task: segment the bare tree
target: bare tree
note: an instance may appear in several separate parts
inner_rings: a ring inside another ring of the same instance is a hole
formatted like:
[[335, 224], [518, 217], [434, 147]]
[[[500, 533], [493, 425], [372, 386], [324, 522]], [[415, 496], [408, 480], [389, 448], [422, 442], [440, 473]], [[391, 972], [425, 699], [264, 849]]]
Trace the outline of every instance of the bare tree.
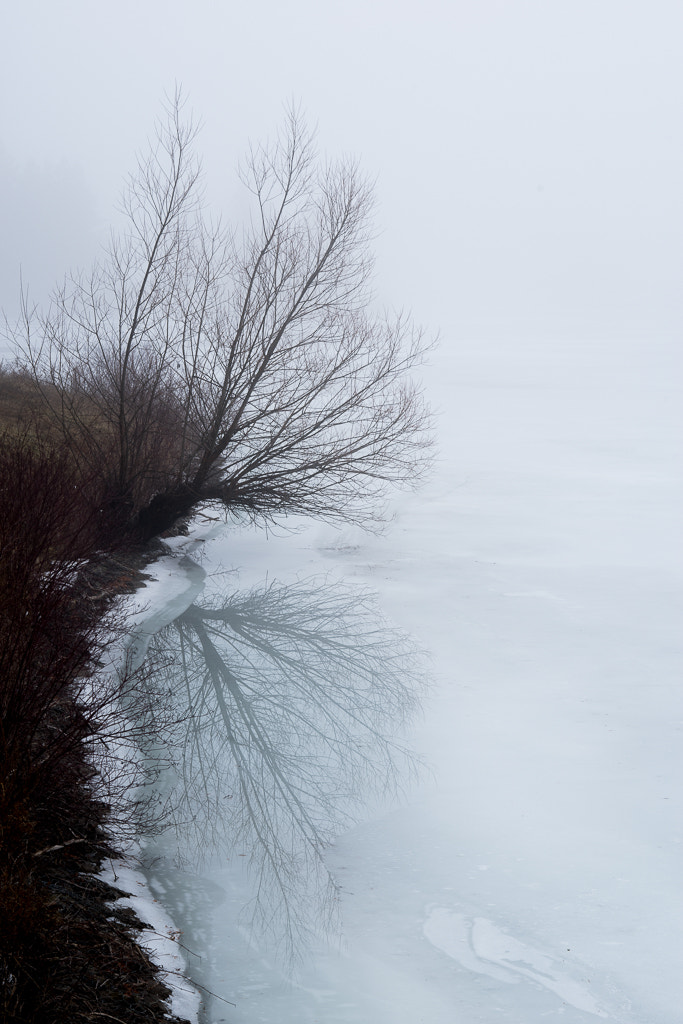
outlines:
[[[418, 762], [402, 744], [403, 727], [419, 707], [424, 674], [420, 656], [408, 638], [382, 621], [368, 595], [340, 583], [318, 579], [287, 586], [277, 583], [193, 605], [152, 641], [146, 679], [153, 694], [168, 689], [164, 715], [184, 724], [175, 733], [162, 730], [161, 755], [174, 761], [162, 820], [175, 819], [181, 850], [189, 851], [193, 860], [217, 850], [247, 852], [257, 879], [254, 912], [256, 923], [270, 928], [290, 952], [312, 923], [317, 927], [335, 908], [336, 887], [323, 859], [324, 848], [353, 821], [361, 802], [372, 792], [395, 795]], [[156, 748], [153, 743], [148, 751], [154, 764]]]
[[44, 315], [25, 304], [22, 327], [13, 332], [58, 426], [79, 459], [106, 469], [112, 495], [146, 536], [156, 534], [203, 499], [215, 499], [256, 519], [294, 511], [368, 523], [381, 517], [381, 500], [389, 484], [413, 485], [428, 462], [429, 417], [418, 388], [408, 378], [424, 352], [423, 336], [404, 315], [391, 319], [372, 313], [371, 188], [352, 161], [322, 163], [298, 114], [292, 111], [274, 144], [252, 150], [240, 175], [253, 200], [251, 220], [241, 233], [211, 224], [202, 211], [199, 169], [193, 154], [194, 128], [182, 120], [180, 97], [176, 97], [157, 133], [156, 144], [128, 183], [123, 205], [127, 225], [89, 277], [71, 277]]

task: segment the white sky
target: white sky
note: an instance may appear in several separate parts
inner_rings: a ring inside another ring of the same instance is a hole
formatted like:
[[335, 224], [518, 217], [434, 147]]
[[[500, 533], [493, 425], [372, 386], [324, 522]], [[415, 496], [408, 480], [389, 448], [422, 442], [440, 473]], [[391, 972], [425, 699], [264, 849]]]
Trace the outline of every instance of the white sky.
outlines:
[[163, 97], [178, 81], [204, 126], [198, 147], [204, 158], [210, 199], [230, 218], [239, 205], [234, 168], [249, 139], [257, 141], [272, 133], [288, 100], [299, 101], [319, 130], [320, 146], [330, 154], [353, 153], [378, 184], [378, 292], [387, 305], [411, 307], [417, 319], [449, 341], [467, 337], [606, 337], [679, 335], [682, 321], [683, 237], [683, 4], [678, 0], [536, 0], [348, 0], [333, 4], [318, 0], [214, 0], [119, 0], [110, 2], [19, 0], [3, 5], [0, 74], [0, 303], [11, 316], [16, 310], [20, 267], [37, 300], [71, 267], [90, 265], [105, 234], [124, 179], [161, 110]]

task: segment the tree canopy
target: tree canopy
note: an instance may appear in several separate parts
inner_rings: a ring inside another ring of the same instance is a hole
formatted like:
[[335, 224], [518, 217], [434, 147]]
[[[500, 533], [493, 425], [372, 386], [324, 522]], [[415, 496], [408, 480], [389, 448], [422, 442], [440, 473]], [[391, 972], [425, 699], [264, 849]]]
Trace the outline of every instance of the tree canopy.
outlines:
[[113, 235], [104, 256], [89, 273], [69, 276], [45, 312], [27, 306], [13, 337], [56, 429], [81, 466], [104, 475], [111, 509], [146, 537], [157, 534], [204, 499], [213, 499], [256, 520], [295, 512], [368, 524], [381, 519], [383, 498], [389, 485], [414, 485], [429, 461], [430, 415], [410, 373], [422, 360], [425, 339], [407, 315], [377, 315], [371, 288], [372, 189], [353, 161], [321, 161], [312, 134], [292, 110], [273, 144], [252, 148], [239, 174], [252, 199], [251, 218], [239, 231], [212, 221], [202, 206], [200, 168], [194, 150], [197, 133], [174, 98], [148, 152], [127, 183], [124, 195], [125, 230]]

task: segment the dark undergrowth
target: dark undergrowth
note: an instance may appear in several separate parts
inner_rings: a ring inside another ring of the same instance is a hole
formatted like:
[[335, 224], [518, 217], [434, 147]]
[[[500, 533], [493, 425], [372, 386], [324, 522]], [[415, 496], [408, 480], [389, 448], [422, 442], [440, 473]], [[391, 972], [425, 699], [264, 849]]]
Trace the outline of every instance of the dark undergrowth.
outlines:
[[94, 738], [106, 723], [107, 707], [83, 698], [83, 682], [95, 673], [112, 626], [109, 616], [112, 596], [135, 585], [144, 556], [126, 545], [106, 507], [96, 481], [83, 474], [65, 452], [43, 441], [14, 416], [14, 426], [0, 435], [0, 1020], [13, 1024], [80, 1024], [87, 1021], [154, 1022], [169, 1021], [168, 990], [134, 937], [141, 926], [131, 911], [111, 905], [121, 894], [96, 877], [104, 859], [116, 855], [116, 838], [92, 753]]
[[116, 855], [106, 834], [107, 808], [92, 797], [75, 758], [70, 778], [64, 774], [19, 804], [12, 798], [1, 803], [2, 849], [0, 880], [3, 924], [0, 940], [1, 1019], [8, 1022], [47, 1023], [109, 1020], [141, 1023], [167, 1021], [169, 991], [134, 938], [142, 925], [130, 909], [118, 909], [114, 902], [123, 894], [96, 877], [104, 857]]

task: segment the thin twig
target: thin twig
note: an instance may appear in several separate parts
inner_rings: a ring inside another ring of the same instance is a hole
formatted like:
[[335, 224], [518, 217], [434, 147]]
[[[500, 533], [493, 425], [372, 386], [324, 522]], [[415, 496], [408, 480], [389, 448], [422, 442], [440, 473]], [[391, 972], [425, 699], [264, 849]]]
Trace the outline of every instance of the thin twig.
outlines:
[[47, 853], [63, 849], [74, 844], [88, 842], [88, 840], [84, 838], [77, 838], [65, 842], [65, 843], [51, 846], [38, 851], [33, 854], [34, 857], [38, 857], [46, 853]]

